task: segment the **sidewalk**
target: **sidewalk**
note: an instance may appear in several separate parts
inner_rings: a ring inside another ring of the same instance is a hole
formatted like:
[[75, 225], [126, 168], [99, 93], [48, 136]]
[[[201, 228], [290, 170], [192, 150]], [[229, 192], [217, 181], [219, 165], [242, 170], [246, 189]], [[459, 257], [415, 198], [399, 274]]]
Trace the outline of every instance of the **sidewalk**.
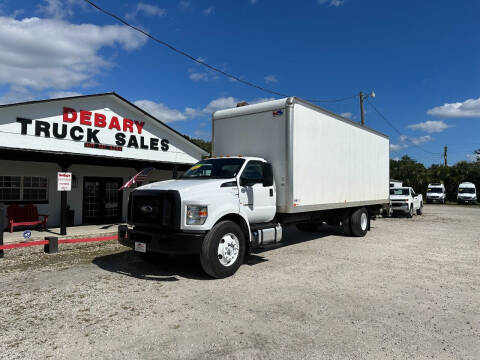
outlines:
[[102, 224], [100, 225], [84, 225], [69, 227], [67, 227], [67, 235], [61, 236], [60, 233], [60, 228], [47, 228], [47, 230], [42, 230], [38, 228], [34, 230], [30, 229], [31, 233], [31, 237], [28, 239], [24, 239], [23, 234], [25, 230], [16, 230], [12, 233], [7, 231], [3, 233], [4, 239], [4, 244], [23, 242], [27, 241], [44, 240], [45, 237], [50, 236], [56, 236], [60, 239], [80, 238], [112, 236], [117, 234], [118, 224]]

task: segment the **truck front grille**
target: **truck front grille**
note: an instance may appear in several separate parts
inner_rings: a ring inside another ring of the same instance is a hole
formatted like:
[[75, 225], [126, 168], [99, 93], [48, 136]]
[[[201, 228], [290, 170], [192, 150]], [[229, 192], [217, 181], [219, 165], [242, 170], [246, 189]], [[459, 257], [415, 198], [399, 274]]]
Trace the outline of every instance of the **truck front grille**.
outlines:
[[159, 228], [169, 228], [176, 229], [180, 228], [181, 206], [180, 196], [178, 191], [168, 190], [138, 190], [131, 193], [129, 201], [129, 210], [128, 223], [132, 225], [145, 226]]

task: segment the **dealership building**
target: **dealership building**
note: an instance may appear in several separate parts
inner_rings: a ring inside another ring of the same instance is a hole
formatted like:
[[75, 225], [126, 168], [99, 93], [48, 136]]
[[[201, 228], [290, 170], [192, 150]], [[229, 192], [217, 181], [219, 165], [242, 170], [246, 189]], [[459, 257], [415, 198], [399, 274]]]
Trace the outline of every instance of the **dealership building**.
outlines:
[[34, 204], [40, 214], [48, 215], [48, 227], [56, 227], [60, 224], [61, 193], [57, 189], [57, 173], [62, 172], [72, 173], [71, 191], [67, 191], [68, 225], [115, 223], [125, 221], [127, 208], [128, 195], [131, 189], [119, 190], [121, 186], [137, 173], [148, 167], [153, 167], [145, 182], [150, 182], [171, 179], [209, 153], [196, 145], [173, 129], [114, 92], [35, 101], [0, 106], [0, 203], [22, 205], [29, 203]]

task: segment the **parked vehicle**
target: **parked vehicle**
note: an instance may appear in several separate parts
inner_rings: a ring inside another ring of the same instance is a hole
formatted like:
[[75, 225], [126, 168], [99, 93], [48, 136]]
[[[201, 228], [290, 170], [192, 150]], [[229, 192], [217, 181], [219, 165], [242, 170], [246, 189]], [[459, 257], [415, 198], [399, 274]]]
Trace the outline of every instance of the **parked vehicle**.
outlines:
[[245, 254], [255, 248], [282, 242], [284, 226], [295, 225], [302, 231], [317, 231], [322, 222], [341, 226], [347, 235], [365, 236], [370, 227], [370, 222], [388, 202], [389, 158], [389, 138], [382, 134], [297, 98], [286, 98], [214, 112], [212, 120], [213, 157], [201, 161], [189, 169], [180, 179], [148, 184], [133, 191], [130, 197], [128, 222], [131, 226], [119, 228], [119, 242], [140, 251], [166, 253], [199, 253], [203, 269], [211, 276], [221, 278], [234, 274], [243, 261]]
[[463, 182], [459, 185], [458, 189], [457, 198], [457, 202], [460, 204], [474, 204], [478, 201], [477, 200], [476, 188], [474, 184], [470, 182]]
[[390, 179], [390, 188], [397, 187], [401, 187], [403, 186], [403, 182], [399, 180]]
[[412, 187], [402, 187], [398, 188], [390, 188], [390, 198], [392, 209], [394, 213], [404, 213], [407, 217], [411, 218], [415, 213], [418, 215], [422, 215], [423, 207], [423, 198], [422, 194], [416, 194]]
[[426, 196], [426, 202], [429, 203], [434, 203], [436, 202], [445, 204], [446, 202], [446, 192], [444, 184], [440, 183], [433, 183], [428, 185]]

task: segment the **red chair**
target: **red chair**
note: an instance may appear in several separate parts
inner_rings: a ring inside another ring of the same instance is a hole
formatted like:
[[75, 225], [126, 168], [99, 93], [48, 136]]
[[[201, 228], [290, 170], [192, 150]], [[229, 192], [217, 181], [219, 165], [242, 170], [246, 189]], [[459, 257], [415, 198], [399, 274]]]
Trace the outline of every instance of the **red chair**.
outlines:
[[[48, 220], [48, 215], [38, 214], [38, 210], [34, 205], [30, 204], [26, 204], [23, 208], [15, 204], [10, 204], [7, 209], [8, 220], [10, 228], [10, 232], [13, 232], [14, 226], [22, 226], [43, 225], [46, 230], [46, 224]], [[38, 219], [43, 216], [42, 220]]]

